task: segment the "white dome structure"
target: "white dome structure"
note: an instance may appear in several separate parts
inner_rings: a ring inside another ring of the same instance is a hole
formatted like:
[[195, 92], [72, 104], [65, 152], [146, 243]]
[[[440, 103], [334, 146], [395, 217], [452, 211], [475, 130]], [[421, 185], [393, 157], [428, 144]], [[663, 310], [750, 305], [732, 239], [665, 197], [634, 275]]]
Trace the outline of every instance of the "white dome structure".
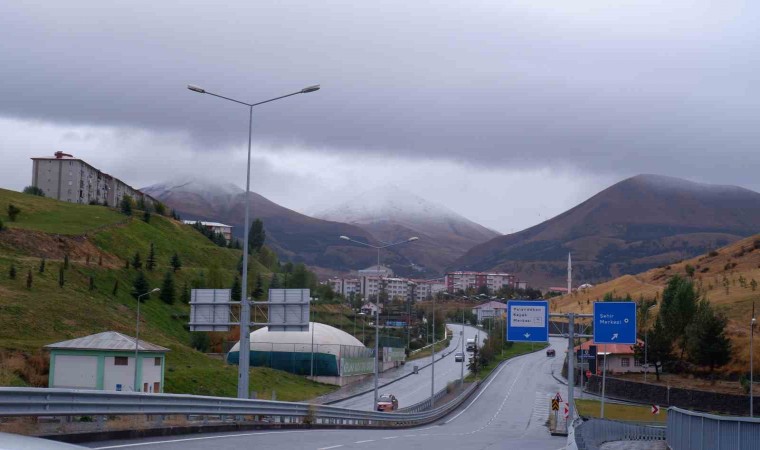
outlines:
[[[295, 331], [282, 331], [270, 332], [268, 327], [261, 328], [250, 333], [251, 350], [270, 350], [272, 344], [276, 347], [280, 347], [284, 345], [292, 347], [295, 346], [296, 350], [290, 351], [311, 351], [312, 339], [312, 330], [314, 335], [313, 340], [313, 345], [326, 345], [360, 347], [365, 347], [362, 343], [352, 335], [334, 327], [320, 323], [310, 322], [308, 331], [301, 332]], [[238, 342], [231, 348], [230, 352], [238, 352], [240, 343]]]
[[[367, 348], [355, 337], [339, 329], [322, 323], [310, 322], [308, 331], [301, 332], [293, 331], [280, 331], [270, 332], [267, 326], [250, 333], [250, 360], [252, 366], [264, 366], [300, 374], [309, 374], [311, 370], [312, 351], [314, 355], [315, 374], [334, 376], [340, 374], [340, 364], [341, 358], [371, 358], [374, 350]], [[228, 363], [237, 364], [239, 360], [240, 344], [238, 341], [227, 354]]]

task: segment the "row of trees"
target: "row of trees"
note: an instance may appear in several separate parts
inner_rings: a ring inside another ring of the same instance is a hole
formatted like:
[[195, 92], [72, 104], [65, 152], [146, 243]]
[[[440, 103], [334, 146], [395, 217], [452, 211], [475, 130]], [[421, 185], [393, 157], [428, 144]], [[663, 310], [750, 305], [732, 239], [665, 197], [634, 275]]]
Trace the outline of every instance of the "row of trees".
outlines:
[[[648, 343], [647, 360], [654, 365], [657, 380], [663, 367], [674, 367], [688, 363], [708, 368], [711, 378], [714, 377], [714, 370], [728, 363], [731, 359], [732, 344], [727, 335], [727, 317], [721, 312], [716, 310], [707, 299], [695, 286], [693, 280], [674, 275], [669, 281], [663, 292], [659, 312], [652, 327], [643, 337]], [[637, 344], [634, 349], [636, 359], [644, 360], [644, 344]], [[639, 310], [644, 308], [648, 309], [651, 301], [640, 304]]]

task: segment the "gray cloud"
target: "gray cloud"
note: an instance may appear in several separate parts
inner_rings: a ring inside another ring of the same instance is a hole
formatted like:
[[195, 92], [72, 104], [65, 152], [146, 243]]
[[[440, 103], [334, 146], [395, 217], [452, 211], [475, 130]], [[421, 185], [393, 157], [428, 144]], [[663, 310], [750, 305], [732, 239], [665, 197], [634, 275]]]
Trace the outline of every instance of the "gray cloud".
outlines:
[[4, 44], [0, 49], [4, 80], [0, 85], [0, 116], [65, 124], [114, 126], [187, 135], [186, 145], [197, 150], [220, 150], [239, 145], [245, 140], [246, 111], [241, 107], [185, 90], [187, 82], [252, 102], [321, 82], [323, 91], [260, 107], [255, 114], [256, 141], [263, 145], [321, 149], [352, 155], [364, 152], [416, 158], [436, 158], [506, 168], [572, 167], [597, 173], [657, 172], [721, 183], [753, 184], [760, 153], [755, 150], [760, 134], [754, 122], [760, 110], [756, 95], [760, 34], [756, 1], [675, 1], [568, 2], [560, 0], [504, 2], [486, 1], [437, 3], [400, 1], [396, 2], [304, 1], [228, 2], [211, 6], [207, 3], [69, 1], [64, 4], [4, 4], [0, 22]]

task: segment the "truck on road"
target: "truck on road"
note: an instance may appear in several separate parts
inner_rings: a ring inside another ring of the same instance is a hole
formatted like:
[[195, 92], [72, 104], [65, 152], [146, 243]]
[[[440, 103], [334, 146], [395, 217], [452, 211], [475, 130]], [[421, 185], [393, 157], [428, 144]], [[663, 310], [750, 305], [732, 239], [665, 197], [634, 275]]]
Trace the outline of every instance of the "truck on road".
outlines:
[[472, 351], [474, 350], [476, 346], [476, 342], [474, 338], [472, 338], [466, 340], [466, 350], [468, 351]]

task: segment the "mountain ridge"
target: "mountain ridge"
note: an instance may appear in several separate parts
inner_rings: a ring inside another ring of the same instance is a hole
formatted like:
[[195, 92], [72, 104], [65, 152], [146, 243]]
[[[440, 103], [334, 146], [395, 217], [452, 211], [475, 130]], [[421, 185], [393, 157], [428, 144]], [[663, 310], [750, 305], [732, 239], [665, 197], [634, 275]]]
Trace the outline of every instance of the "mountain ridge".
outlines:
[[585, 282], [596, 282], [629, 273], [636, 273], [658, 265], [689, 257], [730, 243], [760, 231], [760, 194], [742, 187], [704, 184], [660, 175], [644, 174], [625, 179], [605, 189], [569, 210], [526, 230], [498, 237], [474, 247], [452, 264], [452, 268], [472, 270], [503, 270], [516, 273], [536, 286], [562, 285], [566, 272], [565, 262], [569, 251], [573, 253], [574, 273]]

